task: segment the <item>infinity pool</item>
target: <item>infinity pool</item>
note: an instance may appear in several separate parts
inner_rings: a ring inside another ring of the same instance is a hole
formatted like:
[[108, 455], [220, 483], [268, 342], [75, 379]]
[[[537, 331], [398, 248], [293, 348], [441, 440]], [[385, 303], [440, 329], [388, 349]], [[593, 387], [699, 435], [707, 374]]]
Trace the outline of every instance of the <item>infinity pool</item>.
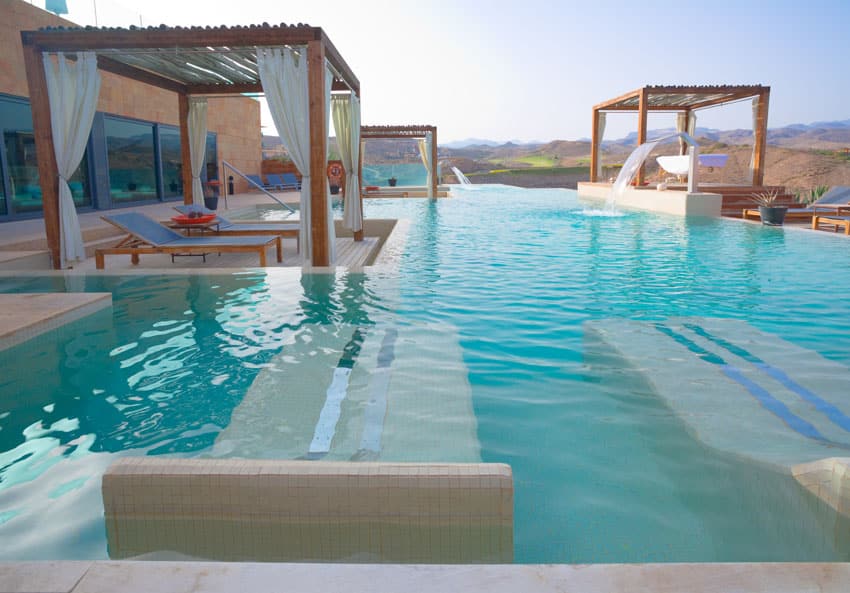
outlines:
[[[850, 280], [844, 272], [850, 262], [850, 243], [842, 237], [719, 220], [692, 220], [641, 213], [606, 216], [591, 210], [568, 190], [523, 190], [496, 186], [457, 192], [450, 200], [376, 200], [367, 202], [366, 217], [409, 219], [409, 238], [399, 268], [305, 276], [286, 270], [214, 276], [87, 277], [85, 290], [113, 292], [114, 307], [0, 354], [0, 559], [105, 558], [106, 552], [98, 476], [119, 455], [310, 457], [323, 428], [316, 419], [337, 368], [351, 369], [341, 416], [319, 458], [442, 461], [497, 461], [511, 464], [515, 479], [515, 553], [517, 562], [801, 561], [850, 559], [847, 524], [795, 482], [776, 467], [709, 446], [669, 404], [650, 372], [599, 340], [600, 328], [673, 326], [677, 319], [720, 319], [823, 358], [842, 370], [850, 365]], [[370, 432], [365, 393], [382, 352], [392, 352], [381, 450], [362, 447]], [[0, 278], [3, 292], [70, 290], [63, 278]], [[829, 433], [837, 456], [846, 454], [847, 435]], [[734, 427], [736, 410], [728, 410], [729, 425]]]

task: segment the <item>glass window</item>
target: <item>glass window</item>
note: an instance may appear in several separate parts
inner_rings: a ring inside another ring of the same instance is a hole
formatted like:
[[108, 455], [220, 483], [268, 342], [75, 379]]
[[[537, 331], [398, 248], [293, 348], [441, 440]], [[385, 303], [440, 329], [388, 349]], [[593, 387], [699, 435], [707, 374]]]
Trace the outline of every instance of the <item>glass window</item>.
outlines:
[[[0, 98], [0, 125], [3, 129], [3, 140], [8, 170], [3, 172], [3, 176], [8, 176], [9, 182], [11, 204], [7, 203], [4, 195], [2, 209], [2, 213], [8, 213], [10, 205], [15, 213], [38, 212], [42, 210], [42, 191], [40, 186], [30, 106], [27, 102]], [[85, 154], [75, 174], [68, 180], [75, 203], [78, 207], [91, 205], [91, 192], [89, 183], [87, 158]]]
[[160, 156], [162, 163], [163, 185], [164, 197], [168, 198], [173, 197], [179, 197], [183, 195], [181, 152], [180, 134], [178, 129], [164, 126], [159, 126], [160, 148]]
[[113, 203], [121, 203], [157, 199], [153, 125], [107, 117], [104, 122], [109, 168], [110, 192]]
[[[11, 198], [15, 213], [37, 212], [42, 210], [42, 191], [40, 186], [34, 137], [32, 131], [16, 131], [4, 130], [4, 140], [11, 187]], [[76, 207], [91, 206], [91, 193], [89, 183], [87, 158], [85, 154], [77, 170], [68, 181]]]
[[206, 180], [211, 180], [218, 179], [217, 141], [217, 137], [215, 133], [208, 133], [207, 135], [205, 151], [206, 175]]

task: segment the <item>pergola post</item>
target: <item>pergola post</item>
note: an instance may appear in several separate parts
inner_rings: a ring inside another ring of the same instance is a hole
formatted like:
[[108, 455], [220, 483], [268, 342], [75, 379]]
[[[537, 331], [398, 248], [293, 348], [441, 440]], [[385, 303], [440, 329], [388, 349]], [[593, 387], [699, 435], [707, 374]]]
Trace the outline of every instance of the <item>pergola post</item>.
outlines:
[[769, 100], [769, 92], [762, 91], [759, 95], [759, 99], [756, 118], [757, 125], [754, 131], [754, 141], [755, 147], [753, 165], [753, 177], [752, 182], [753, 186], [762, 186], [764, 181], [764, 172], [766, 145], [767, 128]]
[[592, 130], [590, 168], [590, 174], [589, 178], [590, 182], [598, 182], [598, 173], [597, 175], [599, 161], [600, 139], [598, 135], [600, 111], [595, 107], [592, 112]]
[[[648, 89], [645, 87], [639, 91], [639, 98], [637, 142], [638, 147], [646, 142], [647, 132], [648, 97], [649, 96]], [[645, 168], [642, 164], [636, 176], [636, 185], [639, 186], [644, 182]]]
[[310, 137], [311, 219], [312, 247], [312, 266], [329, 266], [328, 212], [327, 207], [327, 182], [325, 171], [327, 164], [327, 129], [325, 91], [325, 52], [322, 40], [310, 40], [307, 45], [309, 118]]
[[189, 102], [189, 98], [187, 94], [183, 93], [178, 93], [179, 129], [181, 148], [181, 174], [183, 189], [183, 194], [184, 204], [189, 205], [194, 203], [193, 181], [191, 167], [191, 161], [190, 142], [188, 126]]
[[[360, 149], [358, 153], [358, 166], [359, 194], [355, 199], [360, 200], [360, 212], [363, 213], [363, 152], [365, 145], [361, 136], [360, 143]], [[364, 234], [362, 229], [353, 233], [353, 237], [355, 241], [362, 241]], [[345, 199], [350, 199], [347, 195]]]
[[431, 166], [432, 170], [431, 179], [431, 185], [430, 190], [432, 199], [437, 199], [438, 176], [437, 174], [438, 170], [437, 153], [438, 153], [437, 146], [437, 130], [435, 125], [431, 130], [432, 135], [431, 152]]
[[42, 204], [46, 237], [53, 268], [61, 269], [60, 244], [60, 227], [58, 195], [58, 170], [54, 149], [48, 91], [42, 55], [39, 47], [35, 45], [23, 44], [26, 73], [28, 82], [40, 188], [42, 192]]

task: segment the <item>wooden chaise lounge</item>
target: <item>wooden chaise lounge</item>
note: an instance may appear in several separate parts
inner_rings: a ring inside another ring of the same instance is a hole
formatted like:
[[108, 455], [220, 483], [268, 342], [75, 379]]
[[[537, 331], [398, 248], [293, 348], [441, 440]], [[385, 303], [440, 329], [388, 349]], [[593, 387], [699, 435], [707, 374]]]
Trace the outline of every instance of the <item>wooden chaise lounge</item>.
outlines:
[[271, 246], [276, 246], [277, 262], [282, 262], [282, 245], [280, 235], [274, 236], [269, 235], [234, 237], [212, 236], [186, 237], [143, 214], [136, 212], [127, 212], [105, 216], [101, 218], [129, 234], [114, 247], [98, 249], [96, 253], [96, 269], [105, 269], [105, 255], [122, 254], [130, 254], [133, 265], [138, 264], [140, 254], [198, 255], [211, 252], [242, 253], [257, 253], [259, 257], [259, 265], [264, 268], [267, 264], [266, 249]]
[[817, 215], [817, 214], [812, 217], [812, 230], [818, 230], [821, 225], [828, 226], [832, 226], [832, 231], [837, 231], [839, 227], [844, 227], [844, 235], [850, 235], [850, 216], [842, 216], [829, 214]]
[[191, 205], [180, 205], [173, 208], [182, 214], [187, 215], [192, 211], [199, 211], [203, 214], [216, 214], [216, 220], [218, 227], [215, 233], [219, 235], [251, 236], [256, 235], [279, 235], [283, 237], [296, 238], [296, 250], [300, 252], [300, 222], [281, 222], [255, 221], [233, 222], [214, 211]]

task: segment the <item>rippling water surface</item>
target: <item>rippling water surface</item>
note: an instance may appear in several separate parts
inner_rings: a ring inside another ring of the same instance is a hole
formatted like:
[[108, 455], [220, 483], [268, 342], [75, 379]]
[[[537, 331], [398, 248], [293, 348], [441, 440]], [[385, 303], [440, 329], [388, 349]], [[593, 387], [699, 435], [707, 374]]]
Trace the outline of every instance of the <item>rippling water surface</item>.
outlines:
[[[410, 219], [410, 238], [399, 270], [328, 276], [253, 272], [223, 276], [93, 277], [86, 280], [86, 290], [113, 292], [114, 307], [0, 354], [0, 558], [100, 558], [106, 555], [100, 506], [99, 475], [118, 454], [206, 455], [258, 372], [295, 344], [311, 342], [317, 329], [332, 333], [389, 319], [457, 328], [469, 374], [483, 460], [510, 463], [516, 479], [515, 540], [517, 562], [564, 562], [848, 560], [848, 544], [835, 534], [834, 517], [814, 500], [801, 499], [798, 486], [787, 476], [711, 451], [694, 440], [638, 373], [612, 359], [584, 334], [584, 322], [605, 319], [661, 320], [679, 315], [736, 318], [850, 367], [850, 280], [847, 275], [850, 247], [845, 238], [717, 220], [692, 220], [641, 213], [596, 216], [569, 191], [478, 187], [451, 200], [374, 200], [367, 203], [366, 217]], [[0, 279], [1, 291], [70, 290], [63, 279]], [[292, 356], [291, 365], [310, 365], [308, 358]], [[421, 360], [423, 367], [439, 367], [438, 360]]]

